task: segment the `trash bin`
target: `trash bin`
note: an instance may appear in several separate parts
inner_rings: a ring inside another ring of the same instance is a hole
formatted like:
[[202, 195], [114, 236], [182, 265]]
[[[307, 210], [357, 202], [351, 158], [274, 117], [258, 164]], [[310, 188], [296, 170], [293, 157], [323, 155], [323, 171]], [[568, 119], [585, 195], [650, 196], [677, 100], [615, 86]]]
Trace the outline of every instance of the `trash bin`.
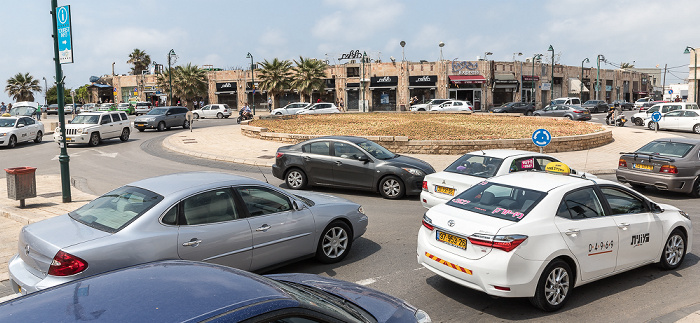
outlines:
[[14, 168], [9, 168], [5, 169], [7, 176], [7, 185], [8, 199], [20, 200], [20, 207], [24, 207], [26, 198], [36, 197], [36, 183], [35, 174], [36, 168], [32, 167], [16, 167]]

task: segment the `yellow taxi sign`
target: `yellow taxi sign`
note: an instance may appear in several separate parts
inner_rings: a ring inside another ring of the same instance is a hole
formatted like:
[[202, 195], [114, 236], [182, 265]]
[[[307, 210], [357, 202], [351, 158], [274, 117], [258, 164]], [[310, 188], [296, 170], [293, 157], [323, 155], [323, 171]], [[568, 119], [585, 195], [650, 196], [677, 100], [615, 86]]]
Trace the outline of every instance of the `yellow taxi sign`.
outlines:
[[566, 164], [559, 162], [551, 162], [546, 165], [545, 170], [547, 172], [552, 173], [565, 174], [569, 175], [571, 171], [570, 169]]

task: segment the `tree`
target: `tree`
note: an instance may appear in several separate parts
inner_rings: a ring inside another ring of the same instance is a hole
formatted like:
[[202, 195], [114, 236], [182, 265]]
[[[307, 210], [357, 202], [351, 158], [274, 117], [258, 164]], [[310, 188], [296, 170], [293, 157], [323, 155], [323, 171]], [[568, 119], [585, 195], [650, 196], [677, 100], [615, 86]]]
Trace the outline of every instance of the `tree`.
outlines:
[[146, 52], [136, 48], [129, 56], [129, 60], [126, 62], [133, 65], [131, 72], [132, 75], [137, 75], [141, 74], [143, 70], [147, 70], [149, 65], [151, 64], [151, 60], [150, 55], [146, 54]]
[[197, 97], [206, 95], [208, 85], [206, 71], [195, 65], [189, 63], [185, 66], [177, 66], [170, 69], [165, 68], [164, 72], [158, 75], [156, 81], [157, 87], [161, 89], [169, 95], [170, 87], [170, 78], [169, 76], [172, 70], [172, 94], [187, 102], [191, 101]]
[[629, 69], [634, 68], [634, 64], [626, 63], [624, 62], [620, 64], [620, 69]]
[[324, 82], [325, 75], [326, 63], [320, 60], [312, 58], [304, 58], [300, 56], [299, 61], [295, 60], [296, 67], [294, 67], [295, 75], [291, 83], [292, 87], [298, 90], [301, 95], [301, 101], [304, 101], [304, 95], [308, 95], [311, 101], [311, 93], [315, 90], [321, 91], [325, 85], [325, 80]]
[[77, 101], [85, 103], [85, 102], [89, 102], [89, 93], [88, 89], [89, 85], [85, 84], [81, 86], [76, 90], [75, 91], [75, 97]]
[[[156, 77], [156, 87], [162, 91], [164, 93], [165, 93], [168, 98], [170, 97], [170, 84], [169, 82], [170, 78], [169, 78], [171, 71], [174, 73], [175, 68], [165, 68], [162, 73], [158, 74]], [[168, 103], [165, 104], [173, 105], [172, 104], [172, 102]]]
[[260, 63], [262, 68], [260, 72], [260, 77], [262, 81], [259, 83], [261, 89], [269, 92], [272, 97], [273, 105], [276, 100], [276, 96], [278, 95], [290, 87], [292, 72], [292, 63], [288, 60], [281, 60], [274, 58], [272, 62], [264, 61]]
[[[47, 96], [47, 103], [50, 104], [56, 104], [57, 102], [57, 87], [54, 85], [48, 89], [46, 96]], [[72, 104], [72, 98], [70, 94], [71, 89], [65, 88], [64, 89], [64, 103], [67, 104]], [[76, 101], [78, 98], [76, 94], [76, 96]]]
[[39, 84], [38, 80], [33, 78], [29, 73], [22, 74], [18, 72], [16, 75], [7, 80], [7, 84], [4, 90], [16, 101], [27, 101], [34, 102], [34, 92], [41, 92], [42, 89]]

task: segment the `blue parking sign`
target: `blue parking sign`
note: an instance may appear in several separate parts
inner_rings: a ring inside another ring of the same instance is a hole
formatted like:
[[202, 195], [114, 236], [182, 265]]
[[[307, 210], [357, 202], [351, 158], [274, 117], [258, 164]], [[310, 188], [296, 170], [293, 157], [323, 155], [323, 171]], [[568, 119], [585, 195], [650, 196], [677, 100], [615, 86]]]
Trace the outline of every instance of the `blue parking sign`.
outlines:
[[62, 64], [73, 63], [72, 36], [71, 26], [70, 5], [59, 7], [56, 8], [57, 36], [59, 51], [59, 62]]

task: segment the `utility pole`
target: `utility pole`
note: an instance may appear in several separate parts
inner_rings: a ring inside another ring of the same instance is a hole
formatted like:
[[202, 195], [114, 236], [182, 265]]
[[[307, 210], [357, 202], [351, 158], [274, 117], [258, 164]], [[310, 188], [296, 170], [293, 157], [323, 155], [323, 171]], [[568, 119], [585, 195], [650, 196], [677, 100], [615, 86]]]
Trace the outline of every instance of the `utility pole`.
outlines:
[[602, 54], [599, 54], [597, 57], [597, 70], [596, 89], [596, 100], [599, 100], [600, 79], [600, 65], [601, 57], [604, 62], [605, 58]]
[[67, 146], [65, 141], [66, 135], [65, 127], [64, 100], [64, 91], [63, 76], [61, 64], [59, 57], [59, 50], [57, 18], [57, 0], [52, 0], [52, 8], [53, 34], [54, 58], [56, 73], [57, 102], [58, 108], [59, 125], [61, 136], [59, 161], [60, 167], [62, 190], [62, 199], [63, 203], [68, 203], [72, 200], [70, 187], [69, 156], [67, 152]]

